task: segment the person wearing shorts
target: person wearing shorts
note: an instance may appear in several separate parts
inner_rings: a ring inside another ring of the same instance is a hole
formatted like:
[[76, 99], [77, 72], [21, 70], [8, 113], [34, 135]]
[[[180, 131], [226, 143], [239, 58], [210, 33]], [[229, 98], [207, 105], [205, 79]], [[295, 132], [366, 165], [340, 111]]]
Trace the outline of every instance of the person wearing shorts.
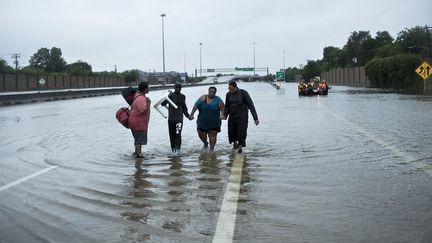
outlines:
[[134, 142], [135, 150], [134, 155], [138, 158], [142, 157], [142, 145], [147, 145], [147, 132], [150, 115], [150, 105], [151, 101], [146, 95], [149, 91], [149, 87], [147, 83], [141, 82], [139, 85], [132, 104], [131, 106], [128, 124], [134, 138]]
[[197, 109], [199, 112], [197, 120], [197, 129], [198, 135], [204, 145], [204, 148], [208, 148], [209, 143], [210, 145], [210, 150], [213, 151], [217, 141], [217, 135], [220, 131], [221, 123], [221, 119], [225, 119], [223, 115], [224, 113], [224, 104], [222, 100], [219, 96], [216, 96], [217, 88], [211, 85], [208, 90], [208, 94], [200, 97], [195, 103], [191, 113], [190, 120], [194, 120], [193, 116]]

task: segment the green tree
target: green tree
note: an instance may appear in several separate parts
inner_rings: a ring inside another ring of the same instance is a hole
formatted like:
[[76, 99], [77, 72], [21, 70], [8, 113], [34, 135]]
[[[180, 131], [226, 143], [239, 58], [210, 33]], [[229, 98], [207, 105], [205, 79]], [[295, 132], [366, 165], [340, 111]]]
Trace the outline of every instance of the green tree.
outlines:
[[41, 48], [30, 58], [29, 63], [31, 68], [37, 69], [41, 69], [45, 71], [47, 71], [49, 66], [50, 54], [49, 49], [47, 48]]
[[432, 35], [429, 30], [424, 27], [417, 26], [412, 28], [403, 30], [399, 33], [396, 39], [396, 44], [398, 44], [404, 53], [410, 53], [417, 54], [423, 57], [427, 57], [429, 55], [428, 51], [428, 47], [429, 43], [432, 43]]
[[38, 75], [46, 73], [43, 69], [35, 67], [27, 66], [23, 68], [20, 71], [20, 73], [32, 75]]
[[422, 61], [418, 55], [410, 54], [399, 54], [388, 57], [382, 58], [375, 58], [368, 62], [366, 66], [366, 73], [370, 80], [372, 85], [376, 87], [386, 88], [407, 89], [421, 89], [422, 85], [421, 79], [414, 71]]
[[392, 43], [390, 44], [389, 44], [379, 47], [376, 51], [375, 57], [377, 58], [381, 58], [388, 57], [402, 53], [400, 46], [396, 44]]
[[338, 60], [341, 53], [341, 49], [336, 47], [330, 46], [323, 48], [323, 60], [322, 58], [323, 66], [323, 70], [326, 71], [330, 70], [330, 69], [338, 67]]
[[60, 72], [64, 71], [66, 64], [65, 60], [62, 57], [62, 53], [60, 48], [53, 47], [50, 51], [48, 48], [41, 48], [31, 57], [29, 61], [30, 65], [29, 66], [34, 69], [41, 69], [44, 71], [49, 73], [54, 72]]
[[351, 64], [350, 66], [356, 66], [360, 65], [361, 66], [365, 64], [365, 60], [366, 58], [364, 45], [363, 45], [366, 41], [369, 42], [372, 38], [369, 32], [370, 31], [354, 31], [348, 39], [346, 46], [347, 48], [347, 58], [348, 58], [347, 62]]
[[295, 80], [296, 75], [300, 75], [302, 74], [302, 70], [297, 68], [297, 67], [292, 68], [290, 67], [285, 70], [285, 80], [287, 81], [291, 81]]
[[305, 80], [307, 81], [316, 76], [320, 76], [321, 70], [322, 72], [321, 65], [322, 61], [320, 60], [315, 61], [313, 60], [308, 60], [306, 65], [303, 68], [303, 75]]
[[66, 62], [62, 56], [62, 52], [60, 48], [53, 47], [50, 51], [49, 63], [48, 68], [48, 72], [56, 72], [58, 73], [64, 71], [64, 70], [66, 66]]
[[91, 75], [92, 73], [92, 66], [87, 63], [83, 61], [80, 60], [76, 62], [66, 65], [65, 70], [65, 72], [71, 75]]
[[394, 39], [387, 31], [379, 31], [376, 33], [375, 40], [376, 42], [378, 47], [381, 47], [386, 45], [391, 44], [393, 43]]
[[128, 71], [124, 71], [122, 74], [124, 78], [125, 78], [127, 82], [131, 82], [138, 81], [139, 79], [139, 74], [137, 70], [130, 70]]
[[348, 54], [346, 45], [338, 52], [337, 61], [337, 67], [339, 67], [344, 68], [348, 66]]
[[0, 73], [10, 73], [14, 72], [14, 71], [13, 67], [9, 66], [7, 62], [8, 61], [4, 61], [6, 60], [0, 58]]

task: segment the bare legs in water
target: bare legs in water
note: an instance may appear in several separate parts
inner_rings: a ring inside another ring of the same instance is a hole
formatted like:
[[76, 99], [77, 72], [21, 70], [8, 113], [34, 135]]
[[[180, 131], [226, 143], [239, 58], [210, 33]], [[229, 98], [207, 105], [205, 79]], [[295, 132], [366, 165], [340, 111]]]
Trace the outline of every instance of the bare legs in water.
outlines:
[[[204, 148], [208, 148], [208, 144], [210, 144], [210, 151], [213, 151], [217, 141], [217, 132], [215, 131], [210, 130], [208, 131], [202, 131], [198, 130], [198, 133], [199, 137], [204, 144]], [[208, 141], [207, 139], [208, 137]]]

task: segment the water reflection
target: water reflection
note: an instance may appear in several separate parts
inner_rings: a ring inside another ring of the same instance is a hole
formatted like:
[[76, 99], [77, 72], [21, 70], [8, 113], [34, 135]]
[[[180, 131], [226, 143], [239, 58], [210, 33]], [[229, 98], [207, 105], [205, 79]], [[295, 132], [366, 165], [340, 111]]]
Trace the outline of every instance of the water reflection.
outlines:
[[[140, 198], [147, 198], [152, 192], [148, 189], [152, 187], [152, 183], [148, 179], [148, 170], [142, 168], [143, 159], [139, 158], [135, 158], [135, 172], [132, 179], [133, 182], [132, 187], [133, 188], [129, 193], [132, 197], [130, 201], [123, 202], [123, 204], [131, 207], [131, 210], [121, 213], [121, 216], [130, 221], [139, 222], [144, 224], [148, 223], [149, 214], [149, 210], [152, 205], [145, 200], [134, 200]], [[137, 229], [131, 226], [124, 228], [124, 233], [122, 236], [123, 240], [139, 239], [143, 241], [149, 240], [151, 236], [149, 233], [142, 233]]]
[[184, 228], [184, 220], [181, 219], [184, 218], [183, 212], [188, 212], [189, 210], [185, 204], [187, 197], [185, 194], [186, 187], [190, 181], [184, 177], [188, 173], [183, 170], [182, 156], [177, 155], [168, 157], [168, 160], [171, 164], [169, 168], [169, 173], [167, 177], [166, 176], [167, 181], [168, 191], [168, 201], [170, 202], [166, 208], [169, 211], [175, 213], [178, 217], [165, 217], [164, 221], [162, 224], [162, 228], [167, 229], [174, 232], [182, 232]]

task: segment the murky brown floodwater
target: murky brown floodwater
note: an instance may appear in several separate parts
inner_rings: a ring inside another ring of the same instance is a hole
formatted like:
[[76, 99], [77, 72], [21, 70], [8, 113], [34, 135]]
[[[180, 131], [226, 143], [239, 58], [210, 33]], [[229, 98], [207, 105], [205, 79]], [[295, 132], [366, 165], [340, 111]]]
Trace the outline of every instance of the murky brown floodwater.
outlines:
[[[387, 93], [376, 90], [341, 87], [333, 87], [328, 97], [297, 97], [296, 84], [286, 84], [282, 90], [276, 90], [266, 83], [240, 83], [240, 87], [248, 90], [255, 102], [261, 123], [257, 128], [250, 122], [234, 239], [235, 242], [432, 242], [432, 97]], [[115, 110], [125, 104], [120, 95], [13, 106], [0, 108], [0, 187], [53, 165], [57, 168], [0, 192], [0, 242], [211, 242], [234, 154], [227, 143], [226, 126], [224, 121], [215, 153], [204, 152], [195, 130], [195, 122], [184, 121], [182, 153], [178, 155], [171, 154], [166, 121], [153, 109], [149, 130], [149, 145], [144, 147], [145, 158], [139, 161], [133, 158], [132, 135], [114, 120]], [[208, 89], [204, 87], [183, 88], [190, 110], [196, 99]], [[150, 97], [154, 102], [165, 91], [150, 92]], [[218, 84], [218, 95], [224, 98], [226, 87]]]

